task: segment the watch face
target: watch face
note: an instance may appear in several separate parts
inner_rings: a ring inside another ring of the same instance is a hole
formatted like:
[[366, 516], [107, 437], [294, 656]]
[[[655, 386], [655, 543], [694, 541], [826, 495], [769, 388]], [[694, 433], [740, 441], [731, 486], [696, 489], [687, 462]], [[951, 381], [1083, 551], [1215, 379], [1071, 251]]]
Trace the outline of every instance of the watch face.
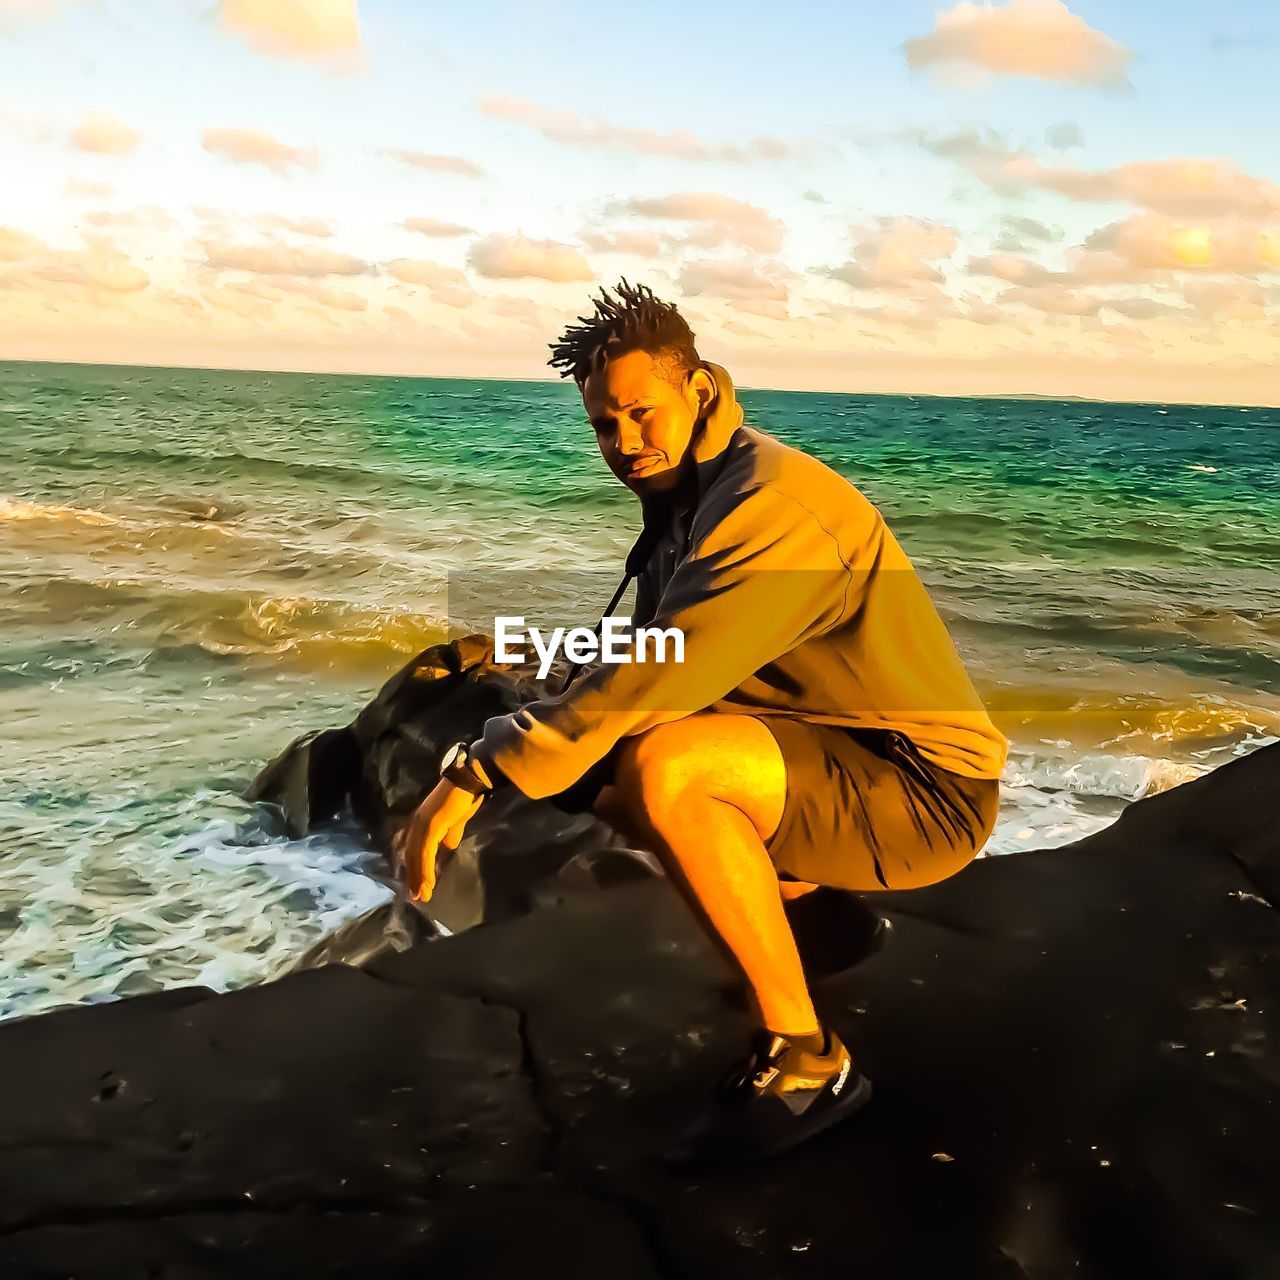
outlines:
[[442, 760], [441, 767], [442, 771], [450, 768], [460, 761], [465, 761], [466, 743], [458, 742], [451, 746]]

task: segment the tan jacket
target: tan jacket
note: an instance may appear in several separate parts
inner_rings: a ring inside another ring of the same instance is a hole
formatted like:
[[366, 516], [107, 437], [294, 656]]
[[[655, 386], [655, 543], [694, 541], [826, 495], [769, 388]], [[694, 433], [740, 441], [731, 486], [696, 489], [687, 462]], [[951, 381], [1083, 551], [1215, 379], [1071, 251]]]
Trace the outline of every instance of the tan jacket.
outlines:
[[817, 459], [745, 424], [730, 377], [719, 365], [707, 364], [719, 391], [701, 433], [692, 440], [697, 496], [674, 514], [638, 582], [634, 626], [679, 627], [684, 633], [684, 662], [640, 662], [592, 665], [564, 692], [486, 721], [478, 751], [526, 795], [537, 799], [564, 791], [624, 738], [698, 712], [791, 716], [819, 723], [900, 730], [927, 760], [972, 779], [1000, 777], [1007, 759], [1008, 741], [991, 721], [923, 584], [877, 509], [850, 482]]

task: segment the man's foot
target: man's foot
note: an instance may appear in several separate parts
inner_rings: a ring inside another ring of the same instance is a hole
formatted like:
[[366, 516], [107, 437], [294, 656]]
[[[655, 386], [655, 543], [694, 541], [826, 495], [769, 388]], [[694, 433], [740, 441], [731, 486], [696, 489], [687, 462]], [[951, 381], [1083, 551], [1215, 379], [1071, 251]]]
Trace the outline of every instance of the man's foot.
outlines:
[[752, 1053], [725, 1078], [714, 1101], [712, 1113], [687, 1132], [667, 1156], [668, 1163], [695, 1166], [744, 1162], [776, 1155], [795, 1146], [859, 1110], [871, 1097], [871, 1082], [855, 1068], [848, 1050], [834, 1033], [828, 1029], [823, 1053], [805, 1049], [787, 1038], [768, 1031], [758, 1032]]

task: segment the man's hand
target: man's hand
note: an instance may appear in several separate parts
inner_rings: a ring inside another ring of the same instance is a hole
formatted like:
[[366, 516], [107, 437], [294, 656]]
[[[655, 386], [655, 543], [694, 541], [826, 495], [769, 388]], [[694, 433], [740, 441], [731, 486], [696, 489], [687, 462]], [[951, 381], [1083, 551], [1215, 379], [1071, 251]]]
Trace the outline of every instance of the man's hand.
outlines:
[[436, 863], [439, 849], [455, 850], [461, 841], [466, 824], [483, 803], [483, 795], [474, 795], [443, 778], [422, 802], [409, 821], [393, 840], [392, 851], [413, 901], [428, 901], [434, 891], [437, 875]]

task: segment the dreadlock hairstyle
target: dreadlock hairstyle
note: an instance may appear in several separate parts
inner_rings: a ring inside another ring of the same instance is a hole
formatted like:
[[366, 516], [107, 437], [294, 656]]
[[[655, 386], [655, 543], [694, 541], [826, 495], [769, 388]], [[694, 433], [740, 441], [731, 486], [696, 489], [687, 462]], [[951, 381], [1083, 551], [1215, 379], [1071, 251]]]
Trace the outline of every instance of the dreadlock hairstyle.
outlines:
[[558, 341], [549, 345], [552, 352], [547, 364], [560, 370], [562, 377], [572, 376], [580, 387], [594, 369], [602, 367], [607, 357], [642, 349], [653, 356], [670, 382], [676, 383], [679, 377], [701, 364], [690, 327], [674, 305], [660, 301], [646, 285], [630, 286], [624, 277], [614, 289], [614, 297], [602, 286], [593, 316], [578, 316], [581, 323], [567, 327]]

